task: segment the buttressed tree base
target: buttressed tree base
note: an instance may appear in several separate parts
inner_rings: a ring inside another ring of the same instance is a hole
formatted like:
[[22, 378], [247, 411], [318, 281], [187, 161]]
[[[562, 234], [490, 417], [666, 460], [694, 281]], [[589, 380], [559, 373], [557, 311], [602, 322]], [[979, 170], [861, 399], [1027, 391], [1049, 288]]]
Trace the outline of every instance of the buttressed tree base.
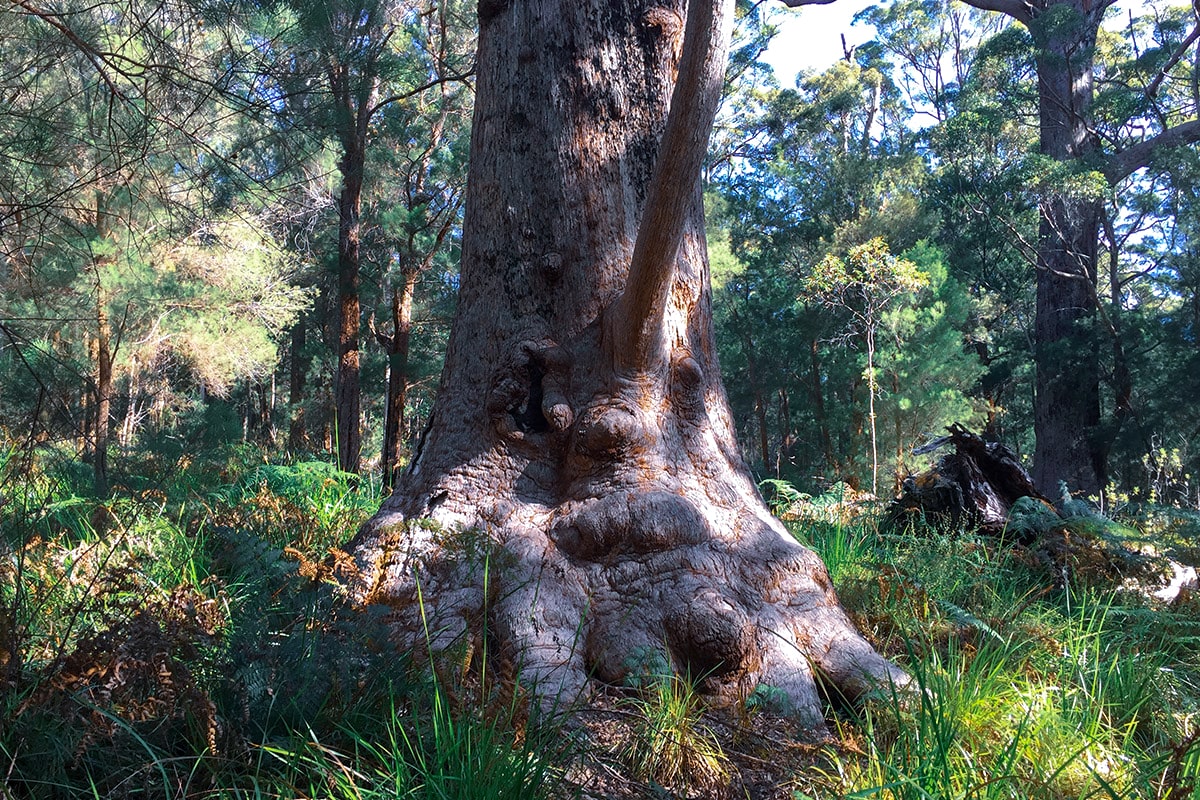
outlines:
[[351, 544], [363, 576], [357, 592], [364, 603], [383, 604], [395, 635], [415, 648], [444, 648], [483, 627], [546, 707], [582, 698], [590, 680], [620, 682], [653, 662], [704, 679], [704, 689], [733, 699], [768, 685], [781, 708], [820, 732], [824, 727], [816, 675], [834, 692], [853, 697], [877, 682], [904, 678], [858, 634], [841, 608], [820, 558], [797, 543], [767, 511], [738, 450], [715, 355], [699, 173], [721, 88], [732, 3], [725, 0], [665, 0], [481, 0], [477, 83], [458, 307], [434, 412], [424, 440], [391, 497]]

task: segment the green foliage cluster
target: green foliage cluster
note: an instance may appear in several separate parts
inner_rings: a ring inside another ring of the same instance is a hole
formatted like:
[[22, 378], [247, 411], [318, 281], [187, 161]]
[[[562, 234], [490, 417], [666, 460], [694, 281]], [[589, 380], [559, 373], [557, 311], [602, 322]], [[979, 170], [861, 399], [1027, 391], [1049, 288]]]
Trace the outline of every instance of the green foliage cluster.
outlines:
[[[236, 451], [191, 473], [155, 475], [154, 488], [117, 490], [103, 503], [87, 495], [88, 475], [25, 462], [10, 448], [2, 461], [5, 502], [0, 510], [0, 749], [10, 790], [24, 797], [570, 797], [593, 770], [617, 771], [649, 793], [655, 785], [693, 796], [729, 791], [745, 769], [761, 769], [763, 755], [750, 756], [772, 687], [755, 687], [736, 708], [712, 709], [691, 680], [664, 674], [647, 653], [643, 680], [619, 693], [612, 713], [626, 732], [606, 739], [587, 726], [571, 733], [530, 719], [523, 693], [489, 656], [486, 635], [437, 660], [390, 646], [383, 618], [347, 606], [339, 575], [354, 566], [337, 549], [378, 503], [374, 488], [323, 463], [264, 463], [256, 453]], [[1168, 606], [1148, 595], [1149, 577], [1092, 557], [1081, 543], [1072, 551], [1038, 551], [1053, 538], [985, 537], [963, 530], [885, 528], [852, 504], [849, 486], [814, 499], [776, 481], [780, 507], [815, 510], [789, 525], [799, 539], [819, 552], [858, 627], [912, 676], [912, 687], [884, 686], [854, 708], [830, 699], [836, 737], [796, 759], [776, 758], [770, 779], [798, 797], [1186, 798], [1200, 780], [1200, 661], [1196, 657], [1200, 607], [1186, 592]], [[1066, 521], [1077, 543], [1119, 536], [1124, 546], [1196, 564], [1197, 515], [1168, 507], [1129, 508], [1138, 515], [1101, 526], [1094, 516]]]
[[231, 481], [209, 487], [159, 474], [156, 489], [138, 492], [119, 489], [103, 503], [54, 469], [22, 463], [10, 449], [0, 463], [0, 671], [0, 752], [7, 790], [23, 797], [532, 798], [545, 797], [561, 783], [565, 742], [554, 727], [529, 723], [522, 695], [481, 665], [468, 668], [469, 659], [429, 670], [390, 644], [383, 621], [349, 606], [337, 575], [353, 566], [332, 545], [345, 541], [378, 503], [374, 490], [322, 463], [260, 464], [235, 456], [207, 473]]
[[[365, 319], [388, 330], [393, 288], [405, 273], [424, 273], [414, 292], [406, 439], [413, 439], [429, 406], [456, 284], [453, 267], [469, 128], [471, 23], [460, 4], [387, 3], [301, 4], [241, 2], [217, 5], [129, 2], [6, 8], [0, 23], [0, 62], [6, 101], [0, 119], [0, 358], [0, 428], [35, 443], [72, 444], [93, 468], [97, 490], [108, 488], [107, 464], [137, 459], [143, 450], [171, 451], [247, 438], [273, 445], [286, 434], [294, 454], [329, 449], [334, 362], [339, 214], [330, 200], [342, 118], [330, 91], [318, 91], [331, 61], [348, 62], [365, 82], [352, 91], [376, 95], [370, 131], [380, 142], [364, 161], [361, 300]], [[369, 417], [382, 420], [389, 354], [368, 339], [362, 358]]]

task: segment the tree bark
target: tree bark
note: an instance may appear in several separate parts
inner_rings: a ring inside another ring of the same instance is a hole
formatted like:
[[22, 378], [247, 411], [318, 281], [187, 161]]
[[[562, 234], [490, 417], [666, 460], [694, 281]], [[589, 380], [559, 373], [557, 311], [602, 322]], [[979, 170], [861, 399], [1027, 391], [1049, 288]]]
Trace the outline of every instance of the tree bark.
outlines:
[[778, 420], [780, 443], [776, 460], [776, 478], [780, 477], [781, 471], [781, 462], [786, 459], [790, 462], [792, 458], [795, 445], [795, 438], [792, 430], [790, 400], [786, 385], [778, 389], [779, 402], [778, 415]]
[[[902, 677], [859, 636], [840, 607], [820, 559], [793, 539], [766, 510], [738, 451], [715, 355], [698, 170], [717, 97], [732, 3], [692, 0], [683, 55], [684, 7], [636, 0], [484, 0], [480, 5], [478, 74], [458, 306], [437, 398], [425, 439], [384, 506], [351, 543], [361, 574], [358, 597], [384, 606], [396, 636], [413, 647], [443, 649], [478, 631], [483, 617], [509, 663], [549, 711], [584, 695], [590, 679], [619, 683], [656, 658], [704, 679], [703, 688], [731, 698], [763, 684], [779, 689], [780, 707], [823, 729], [816, 674], [834, 691], [854, 696], [876, 681]], [[694, 94], [671, 87], [680, 62], [680, 86], [696, 86], [697, 48], [704, 77]], [[707, 116], [700, 126], [667, 122], [694, 119], [697, 103]], [[682, 155], [687, 169], [664, 164]]]
[[338, 166], [342, 181], [339, 203], [338, 256], [338, 362], [335, 389], [336, 432], [339, 469], [356, 474], [360, 467], [361, 443], [360, 264], [361, 207], [369, 123], [378, 91], [379, 79], [374, 75], [375, 61], [368, 58], [364, 76], [355, 76], [349, 64], [336, 64], [330, 67], [329, 84], [334, 98], [341, 155]]
[[310, 449], [310, 444], [303, 404], [310, 359], [305, 351], [307, 340], [307, 314], [301, 313], [292, 327], [290, 341], [289, 368], [289, 389], [288, 402], [292, 412], [288, 435], [288, 450], [294, 454]]
[[[95, 494], [102, 500], [107, 499], [109, 493], [108, 450], [111, 427], [111, 404], [113, 388], [113, 359], [112, 334], [108, 314], [107, 299], [102, 280], [102, 270], [112, 263], [113, 257], [107, 253], [94, 257], [96, 328], [96, 374], [94, 411], [95, 415], [92, 426], [93, 442], [93, 458], [92, 463]], [[97, 240], [102, 242], [108, 238], [108, 220], [103, 192], [97, 191], [95, 203], [95, 225]]]
[[362, 185], [365, 153], [360, 149], [344, 151], [341, 165], [343, 184], [339, 200], [338, 317], [338, 361], [335, 390], [338, 465], [342, 471], [358, 473], [361, 449], [360, 310], [360, 218]]
[[412, 309], [417, 273], [414, 269], [402, 273], [401, 286], [393, 288], [392, 301], [392, 318], [393, 332], [390, 336], [376, 335], [389, 357], [388, 383], [382, 456], [383, 479], [384, 485], [389, 492], [394, 489], [403, 448], [403, 433], [405, 425], [405, 407], [409, 382], [409, 359], [412, 319]]
[[[1098, 495], [1106, 483], [1103, 449], [1098, 441], [1100, 417], [1100, 362], [1095, 328], [1096, 300], [1096, 273], [1100, 212], [1100, 200], [1090, 197], [1054, 196], [1042, 202], [1037, 261], [1037, 300], [1035, 324], [1035, 376], [1034, 421], [1035, 428], [1034, 481], [1043, 493], [1056, 497], [1060, 481], [1088, 496]], [[1086, 158], [1096, 151], [1096, 141], [1090, 130], [1093, 84], [1092, 69], [1096, 38], [1102, 12], [1079, 0], [1068, 23], [1052, 25], [1032, 24], [1038, 51], [1040, 153], [1062, 162]]]

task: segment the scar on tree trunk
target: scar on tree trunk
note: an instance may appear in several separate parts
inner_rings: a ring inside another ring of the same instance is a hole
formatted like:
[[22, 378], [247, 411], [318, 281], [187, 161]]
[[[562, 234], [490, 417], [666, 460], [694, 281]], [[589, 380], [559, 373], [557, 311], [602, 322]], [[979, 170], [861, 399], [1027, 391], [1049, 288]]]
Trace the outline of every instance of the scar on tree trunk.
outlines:
[[458, 306], [438, 394], [425, 437], [385, 505], [350, 544], [360, 572], [355, 594], [363, 604], [378, 604], [400, 643], [420, 651], [452, 648], [486, 628], [497, 651], [548, 711], [584, 699], [592, 681], [620, 683], [654, 667], [690, 674], [711, 694], [733, 702], [766, 685], [778, 712], [795, 715], [819, 734], [825, 730], [817, 676], [829, 694], [849, 697], [905, 676], [861, 638], [840, 606], [824, 566], [768, 513], [738, 450], [716, 359], [699, 174], [722, 83], [732, 1], [696, 0], [652, 5], [642, 0], [490, 0], [480, 5], [480, 43]]

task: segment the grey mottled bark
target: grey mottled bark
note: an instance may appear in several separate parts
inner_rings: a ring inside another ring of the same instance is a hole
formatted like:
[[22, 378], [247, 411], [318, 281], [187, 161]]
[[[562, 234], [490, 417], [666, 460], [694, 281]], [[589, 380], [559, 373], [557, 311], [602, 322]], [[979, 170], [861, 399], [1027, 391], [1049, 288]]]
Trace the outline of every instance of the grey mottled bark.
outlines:
[[[626, 0], [486, 0], [481, 5], [480, 53], [459, 304], [437, 401], [425, 441], [384, 507], [351, 545], [366, 578], [358, 590], [363, 601], [384, 604], [397, 635], [423, 648], [427, 623], [434, 648], [448, 645], [487, 616], [490, 632], [546, 705], [583, 696], [591, 679], [618, 682], [651, 656], [705, 678], [707, 690], [734, 698], [763, 683], [784, 689], [790, 710], [823, 729], [814, 673], [827, 675], [832, 688], [853, 695], [897, 672], [859, 636], [838, 604], [824, 567], [767, 513], [738, 451], [715, 357], [697, 156], [675, 150], [703, 148], [715, 105], [731, 3], [712, 3], [712, 24], [692, 13], [684, 48], [684, 5]], [[682, 49], [699, 48], [681, 61], [703, 70], [669, 101]], [[667, 108], [707, 119], [667, 125]], [[662, 151], [679, 157], [674, 165], [658, 162], [661, 138], [669, 127]]]

